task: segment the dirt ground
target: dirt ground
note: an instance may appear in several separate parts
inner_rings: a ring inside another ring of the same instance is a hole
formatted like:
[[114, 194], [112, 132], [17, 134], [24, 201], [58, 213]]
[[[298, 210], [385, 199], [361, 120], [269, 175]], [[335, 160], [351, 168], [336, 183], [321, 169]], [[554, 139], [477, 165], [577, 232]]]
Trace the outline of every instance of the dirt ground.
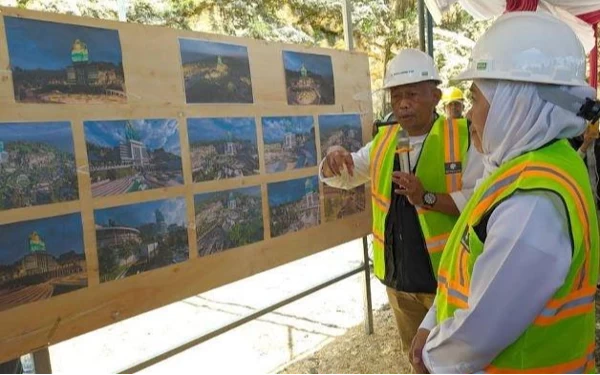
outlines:
[[[374, 324], [375, 334], [365, 337], [363, 325], [351, 328], [348, 332], [320, 350], [288, 366], [280, 374], [326, 374], [359, 373], [369, 374], [376, 373], [393, 373], [406, 374], [410, 373], [410, 368], [407, 362], [401, 357], [395, 322], [391, 309], [388, 304], [374, 314]], [[600, 369], [600, 294], [596, 295], [596, 366]]]
[[383, 373], [390, 373], [407, 374], [411, 372], [408, 362], [403, 359], [400, 351], [398, 334], [392, 310], [387, 305], [374, 313], [374, 334], [366, 337], [363, 324], [352, 328], [348, 332], [320, 350], [288, 366], [280, 374], [325, 374], [358, 373], [368, 374]]

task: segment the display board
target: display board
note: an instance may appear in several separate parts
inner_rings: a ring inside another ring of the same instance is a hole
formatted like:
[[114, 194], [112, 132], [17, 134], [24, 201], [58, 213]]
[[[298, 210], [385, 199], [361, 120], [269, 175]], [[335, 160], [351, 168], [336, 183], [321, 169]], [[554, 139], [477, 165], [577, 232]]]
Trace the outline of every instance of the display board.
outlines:
[[370, 139], [371, 116], [369, 63], [366, 55], [326, 49], [310, 48], [216, 35], [5, 8], [0, 8], [0, 291], [0, 361], [52, 344], [246, 277], [368, 234], [370, 230], [370, 203], [365, 186], [347, 192], [324, 187], [318, 180], [318, 165], [330, 147], [341, 145], [354, 152]]

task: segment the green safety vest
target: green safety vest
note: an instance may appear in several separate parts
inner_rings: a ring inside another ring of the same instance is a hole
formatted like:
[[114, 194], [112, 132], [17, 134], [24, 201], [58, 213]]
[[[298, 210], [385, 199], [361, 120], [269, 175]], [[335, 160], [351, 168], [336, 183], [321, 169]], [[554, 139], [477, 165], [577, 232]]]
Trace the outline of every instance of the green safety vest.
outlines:
[[478, 257], [486, 250], [474, 229], [501, 202], [509, 198], [515, 191], [540, 190], [555, 192], [561, 197], [567, 210], [573, 247], [571, 266], [565, 281], [531, 324], [515, 342], [501, 352], [484, 371], [490, 373], [572, 373], [595, 372], [594, 355], [595, 329], [595, 299], [598, 264], [599, 233], [594, 201], [587, 171], [581, 159], [566, 140], [560, 140], [538, 150], [527, 153], [503, 165], [483, 182], [478, 188], [463, 211], [451, 235], [441, 259], [436, 300], [438, 324], [454, 316], [456, 310], [468, 308], [471, 274]]
[[[465, 165], [469, 143], [469, 134], [466, 120], [462, 119], [448, 120], [441, 115], [432, 127], [424, 142], [416, 168], [415, 174], [420, 180], [425, 190], [432, 192], [445, 194], [462, 190], [462, 172]], [[376, 136], [372, 142], [370, 153], [370, 162], [373, 228], [374, 239], [373, 243], [374, 273], [382, 281], [385, 277], [385, 223], [391, 201], [392, 189], [392, 177], [396, 147], [396, 136], [400, 129], [399, 125], [384, 127]], [[421, 207], [416, 207], [420, 225], [432, 263], [434, 275], [436, 275], [441, 254], [451, 231], [458, 217], [441, 213]]]

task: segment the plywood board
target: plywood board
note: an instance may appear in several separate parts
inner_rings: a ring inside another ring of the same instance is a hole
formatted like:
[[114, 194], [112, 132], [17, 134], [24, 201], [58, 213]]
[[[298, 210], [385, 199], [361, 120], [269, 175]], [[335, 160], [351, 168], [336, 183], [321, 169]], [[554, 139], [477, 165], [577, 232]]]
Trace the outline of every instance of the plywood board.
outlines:
[[370, 233], [370, 203], [364, 187], [342, 195], [318, 183], [318, 166], [329, 146], [339, 144], [353, 150], [369, 140], [372, 120], [368, 58], [363, 54], [264, 42], [255, 40], [5, 8], [0, 10], [0, 261], [0, 361], [47, 346], [352, 240]]

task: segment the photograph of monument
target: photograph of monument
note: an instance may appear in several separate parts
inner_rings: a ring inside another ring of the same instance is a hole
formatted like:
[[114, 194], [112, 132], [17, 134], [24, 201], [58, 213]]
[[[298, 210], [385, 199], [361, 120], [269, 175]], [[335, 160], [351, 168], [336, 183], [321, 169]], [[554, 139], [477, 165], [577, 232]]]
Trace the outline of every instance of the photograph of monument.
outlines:
[[264, 227], [263, 223], [261, 190], [260, 186], [200, 194], [195, 196], [195, 213], [197, 240], [199, 255], [204, 256], [217, 253], [226, 250], [254, 243], [264, 239]]
[[147, 120], [90, 121], [84, 123], [85, 134], [91, 180], [93, 197], [108, 196], [163, 187], [182, 185], [183, 179], [179, 130], [177, 120], [171, 119], [149, 119]]
[[318, 116], [322, 157], [325, 157], [333, 146], [340, 146], [350, 152], [356, 152], [363, 146], [362, 135], [362, 128], [360, 114], [342, 114], [340, 115], [322, 115]]
[[0, 210], [11, 209], [77, 200], [79, 195], [72, 130], [69, 122], [44, 122], [42, 123], [0, 123]]
[[283, 235], [287, 233], [295, 232], [319, 225], [320, 221], [319, 196], [318, 176], [311, 177], [292, 180], [268, 184], [268, 197], [270, 212], [270, 218], [271, 236], [275, 237]]
[[4, 20], [14, 87], [14, 93], [16, 102], [39, 103], [89, 104], [106, 103], [127, 103], [121, 47], [118, 31], [99, 28], [5, 16]]
[[335, 104], [335, 92], [334, 77], [331, 57], [326, 55], [311, 54], [288, 51], [283, 51], [283, 59], [285, 72], [287, 95], [287, 100], [289, 105], [331, 105]]
[[193, 178], [193, 182], [199, 182], [232, 178], [254, 175], [259, 174], [259, 160], [257, 146], [256, 124], [254, 118], [188, 118], [188, 130]]
[[187, 103], [253, 103], [252, 85], [247, 47], [229, 44], [194, 39], [180, 38], [179, 40], [184, 79], [186, 99]]
[[300, 116], [296, 117], [262, 117], [263, 134], [265, 153], [265, 160], [267, 173], [273, 173], [296, 169], [311, 167], [317, 165], [317, 156], [313, 116]]
[[161, 200], [97, 210], [94, 213], [96, 229], [96, 236], [100, 277], [101, 282], [120, 279], [162, 267], [186, 261], [189, 256], [189, 248], [186, 221], [186, 207], [184, 198], [172, 198], [174, 199]]
[[365, 210], [365, 186], [360, 186], [350, 190], [336, 189], [323, 184], [323, 188], [325, 211], [325, 221], [329, 222], [359, 213]]
[[87, 286], [87, 269], [84, 248], [82, 223], [80, 214], [76, 213], [48, 218], [39, 219], [9, 224], [0, 225], [0, 312], [20, 305], [45, 299], [83, 288]]

